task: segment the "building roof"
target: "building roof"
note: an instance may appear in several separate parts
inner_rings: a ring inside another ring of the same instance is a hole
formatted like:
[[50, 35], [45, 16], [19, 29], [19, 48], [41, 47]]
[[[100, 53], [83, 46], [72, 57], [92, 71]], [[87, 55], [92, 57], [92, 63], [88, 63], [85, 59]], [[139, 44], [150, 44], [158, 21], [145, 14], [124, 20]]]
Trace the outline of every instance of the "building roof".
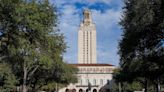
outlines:
[[107, 64], [99, 63], [101, 64], [70, 64], [68, 65], [77, 66], [113, 66], [115, 65]]

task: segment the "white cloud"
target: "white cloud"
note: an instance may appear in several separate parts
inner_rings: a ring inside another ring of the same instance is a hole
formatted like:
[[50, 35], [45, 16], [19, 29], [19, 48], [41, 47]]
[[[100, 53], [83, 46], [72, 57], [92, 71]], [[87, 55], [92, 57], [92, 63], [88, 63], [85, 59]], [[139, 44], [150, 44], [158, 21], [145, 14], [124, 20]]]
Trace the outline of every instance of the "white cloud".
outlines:
[[97, 54], [98, 62], [100, 63], [104, 62], [102, 63], [111, 63], [115, 65], [118, 65], [119, 59], [119, 57], [117, 53], [118, 51], [117, 49], [118, 45], [118, 41], [120, 38], [120, 29], [119, 31], [115, 29], [119, 29], [119, 27], [118, 22], [120, 21], [121, 13], [120, 11], [114, 11], [113, 9], [109, 9], [104, 12], [103, 12], [96, 10], [92, 10], [92, 12], [93, 20], [95, 21], [97, 30]]
[[106, 10], [106, 11], [102, 13], [101, 11], [96, 10], [92, 10], [92, 15], [98, 29], [99, 30], [102, 32], [105, 32], [106, 35], [106, 32], [114, 31], [111, 29], [114, 27], [116, 27], [116, 24], [117, 26], [120, 19], [120, 15], [121, 15], [120, 11], [115, 11], [117, 10], [114, 11], [113, 9], [110, 9]]
[[77, 33], [78, 27], [80, 20], [79, 13], [78, 15], [78, 10], [72, 5], [65, 5], [62, 7], [62, 11], [60, 12], [61, 14], [59, 17], [60, 24], [59, 27], [62, 33], [64, 33], [66, 40], [68, 48], [67, 49], [67, 53], [64, 54], [64, 57], [65, 61], [70, 63], [71, 62], [76, 62], [77, 58], [77, 53], [75, 52], [77, 52], [76, 48], [77, 50], [77, 44], [76, 46], [77, 40]]

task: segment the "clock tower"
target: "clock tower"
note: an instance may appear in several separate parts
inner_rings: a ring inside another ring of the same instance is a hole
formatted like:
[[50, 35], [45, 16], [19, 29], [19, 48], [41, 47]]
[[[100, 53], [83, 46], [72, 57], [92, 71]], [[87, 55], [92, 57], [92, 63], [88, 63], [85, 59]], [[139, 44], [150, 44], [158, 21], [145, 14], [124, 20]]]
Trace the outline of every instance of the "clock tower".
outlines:
[[96, 59], [97, 58], [96, 55], [96, 30], [95, 25], [92, 20], [91, 13], [90, 11], [86, 9], [85, 11], [84, 9], [83, 16], [83, 20], [81, 24], [80, 23], [80, 27], [78, 33], [78, 63], [81, 64], [95, 64], [97, 62]]

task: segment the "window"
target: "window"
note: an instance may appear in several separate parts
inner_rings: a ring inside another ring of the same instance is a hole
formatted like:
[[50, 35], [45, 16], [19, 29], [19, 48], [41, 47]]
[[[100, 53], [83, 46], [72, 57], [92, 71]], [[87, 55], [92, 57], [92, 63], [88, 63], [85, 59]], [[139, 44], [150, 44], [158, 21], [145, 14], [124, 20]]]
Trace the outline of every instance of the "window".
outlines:
[[93, 92], [97, 92], [96, 88], [95, 90], [94, 88]]
[[79, 92], [83, 92], [83, 90], [81, 89], [79, 89]]
[[86, 81], [87, 85], [89, 83], [89, 79], [87, 79]]
[[73, 89], [72, 92], [76, 92], [76, 89]]
[[93, 85], [96, 85], [96, 79], [93, 80]]
[[103, 85], [103, 79], [100, 79], [100, 85]]
[[69, 89], [66, 89], [65, 92], [69, 92]]
[[80, 81], [80, 85], [82, 85], [82, 78]]

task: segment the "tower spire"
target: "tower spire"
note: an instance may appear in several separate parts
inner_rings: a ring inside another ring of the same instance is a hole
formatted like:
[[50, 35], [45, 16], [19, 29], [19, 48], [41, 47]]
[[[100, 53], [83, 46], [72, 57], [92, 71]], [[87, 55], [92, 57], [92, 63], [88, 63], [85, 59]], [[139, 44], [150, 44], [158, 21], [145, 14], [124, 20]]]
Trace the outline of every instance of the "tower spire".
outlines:
[[84, 19], [83, 17], [83, 21], [84, 25], [90, 25], [92, 23], [91, 12], [87, 9], [85, 9], [83, 13]]

